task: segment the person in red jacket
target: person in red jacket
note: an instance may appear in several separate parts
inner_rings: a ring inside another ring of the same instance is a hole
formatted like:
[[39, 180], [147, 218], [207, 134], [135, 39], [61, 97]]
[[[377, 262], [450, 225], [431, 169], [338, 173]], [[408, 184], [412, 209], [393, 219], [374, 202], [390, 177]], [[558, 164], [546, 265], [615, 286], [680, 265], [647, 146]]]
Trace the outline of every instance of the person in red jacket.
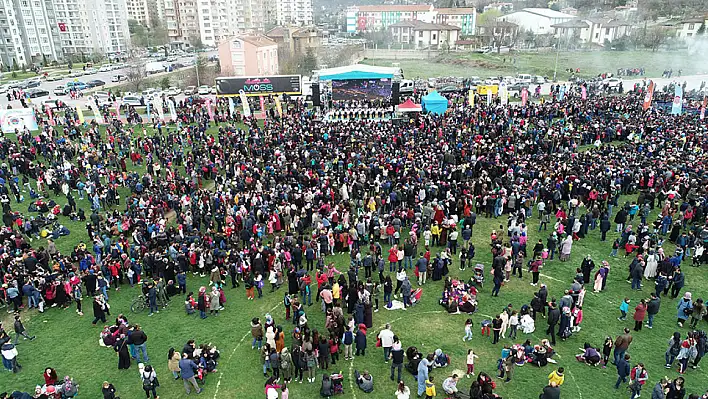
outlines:
[[398, 264], [398, 249], [397, 245], [394, 244], [389, 250], [388, 260], [390, 263], [390, 272], [394, 272], [396, 267]]
[[642, 299], [639, 304], [635, 308], [634, 317], [635, 324], [634, 331], [641, 331], [644, 319], [645, 319], [647, 308], [646, 300]]
[[631, 369], [630, 374], [630, 381], [629, 385], [631, 392], [630, 399], [633, 399], [640, 396], [641, 388], [646, 382], [648, 378], [648, 374], [644, 367], [643, 363], [638, 363], [635, 367]]

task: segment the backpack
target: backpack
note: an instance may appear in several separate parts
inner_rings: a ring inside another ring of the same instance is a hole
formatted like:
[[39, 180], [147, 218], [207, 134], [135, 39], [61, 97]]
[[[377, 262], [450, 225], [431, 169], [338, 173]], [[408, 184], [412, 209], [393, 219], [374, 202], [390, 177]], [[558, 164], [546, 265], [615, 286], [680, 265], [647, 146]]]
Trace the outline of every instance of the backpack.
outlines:
[[672, 345], [669, 350], [670, 355], [675, 356], [676, 356], [679, 354], [681, 346], [681, 342], [680, 340], [676, 340]]

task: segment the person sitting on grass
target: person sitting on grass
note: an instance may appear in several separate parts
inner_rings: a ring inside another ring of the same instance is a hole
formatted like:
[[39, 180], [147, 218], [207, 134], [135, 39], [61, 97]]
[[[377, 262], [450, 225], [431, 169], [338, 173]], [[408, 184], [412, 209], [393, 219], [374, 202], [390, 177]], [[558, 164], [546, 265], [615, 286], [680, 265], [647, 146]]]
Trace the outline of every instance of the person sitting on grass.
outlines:
[[364, 392], [369, 393], [373, 392], [374, 387], [373, 384], [373, 378], [366, 369], [360, 374], [358, 370], [355, 370], [355, 377], [357, 386]]

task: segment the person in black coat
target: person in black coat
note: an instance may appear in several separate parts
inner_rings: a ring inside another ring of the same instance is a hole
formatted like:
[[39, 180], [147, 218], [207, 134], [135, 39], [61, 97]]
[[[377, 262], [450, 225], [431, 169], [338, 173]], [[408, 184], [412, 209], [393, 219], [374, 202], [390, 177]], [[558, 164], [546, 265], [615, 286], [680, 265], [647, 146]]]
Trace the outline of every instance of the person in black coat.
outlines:
[[626, 221], [627, 217], [627, 211], [623, 208], [619, 210], [614, 219], [614, 221], [617, 225], [617, 232], [621, 232], [624, 228], [624, 225]]
[[288, 272], [288, 292], [290, 295], [294, 295], [298, 294], [299, 290], [299, 286], [297, 278], [297, 272], [294, 267], [291, 266], [291, 267]]
[[365, 356], [365, 352], [367, 345], [367, 341], [366, 336], [367, 332], [366, 328], [364, 324], [359, 324], [358, 330], [356, 332], [355, 339], [355, 343], [356, 351], [355, 355], [358, 356], [360, 355]]
[[618, 377], [617, 381], [615, 385], [615, 389], [618, 389], [621, 383], [625, 382], [630, 375], [630, 366], [629, 362], [630, 356], [626, 353], [625, 356], [618, 361], [616, 365]]
[[541, 286], [538, 292], [538, 295], [542, 305], [541, 312], [544, 317], [546, 316], [546, 308], [548, 304], [548, 293], [547, 288], [545, 284], [541, 284]]
[[116, 391], [116, 390], [114, 386], [106, 381], [104, 381], [102, 388], [103, 399], [120, 399], [115, 395]]
[[116, 342], [114, 346], [114, 350], [118, 353], [118, 369], [126, 369], [130, 368], [130, 355], [126, 336], [122, 335]]
[[591, 259], [590, 254], [583, 259], [581, 266], [581, 268], [583, 275], [583, 281], [586, 283], [590, 282], [590, 276], [592, 271], [595, 267], [595, 262]]
[[556, 344], [555, 335], [555, 326], [559, 323], [561, 314], [560, 310], [558, 308], [554, 302], [549, 303], [548, 321], [547, 319], [548, 327], [546, 334], [551, 334], [551, 341], [554, 346]]
[[197, 306], [198, 310], [200, 313], [200, 317], [201, 319], [205, 319], [207, 317], [206, 312], [206, 297], [205, 299], [206, 292], [205, 287], [201, 287], [198, 296]]
[[601, 240], [602, 241], [606, 241], [606, 237], [607, 233], [610, 229], [611, 225], [609, 219], [608, 219], [606, 214], [603, 214], [603, 216], [600, 222]]
[[544, 388], [542, 393], [539, 398], [540, 399], [560, 399], [560, 388], [555, 381], [551, 381], [550, 384], [545, 387]]
[[106, 313], [108, 309], [108, 305], [103, 299], [102, 295], [98, 295], [100, 296], [95, 297], [93, 304], [94, 319], [92, 323], [94, 326], [100, 319], [104, 324], [106, 321]]

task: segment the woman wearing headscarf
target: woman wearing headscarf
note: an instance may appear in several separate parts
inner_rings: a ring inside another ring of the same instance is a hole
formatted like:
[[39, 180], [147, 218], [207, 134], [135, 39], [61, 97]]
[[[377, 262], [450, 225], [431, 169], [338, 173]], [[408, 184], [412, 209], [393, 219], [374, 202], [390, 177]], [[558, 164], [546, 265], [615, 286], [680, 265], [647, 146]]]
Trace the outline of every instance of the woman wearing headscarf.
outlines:
[[679, 327], [683, 327], [683, 322], [684, 324], [693, 310], [693, 305], [691, 299], [692, 295], [691, 292], [686, 292], [683, 298], [678, 302], [677, 307], [677, 320]]
[[418, 365], [417, 371], [418, 391], [419, 398], [425, 391], [426, 385], [426, 381], [429, 377], [429, 368], [433, 365], [434, 355], [429, 353], [428, 356], [420, 361]]
[[561, 242], [560, 249], [560, 260], [563, 261], [567, 261], [569, 258], [571, 253], [573, 241], [573, 239], [571, 235], [567, 235], [565, 239]]
[[216, 286], [212, 286], [212, 289], [210, 295], [210, 300], [209, 305], [210, 311], [210, 315], [214, 314], [212, 315], [218, 316], [218, 313], [220, 309], [220, 293]]
[[116, 342], [113, 349], [117, 352], [118, 356], [118, 369], [126, 369], [130, 368], [130, 355], [127, 340], [126, 334], [121, 334], [120, 338]]

